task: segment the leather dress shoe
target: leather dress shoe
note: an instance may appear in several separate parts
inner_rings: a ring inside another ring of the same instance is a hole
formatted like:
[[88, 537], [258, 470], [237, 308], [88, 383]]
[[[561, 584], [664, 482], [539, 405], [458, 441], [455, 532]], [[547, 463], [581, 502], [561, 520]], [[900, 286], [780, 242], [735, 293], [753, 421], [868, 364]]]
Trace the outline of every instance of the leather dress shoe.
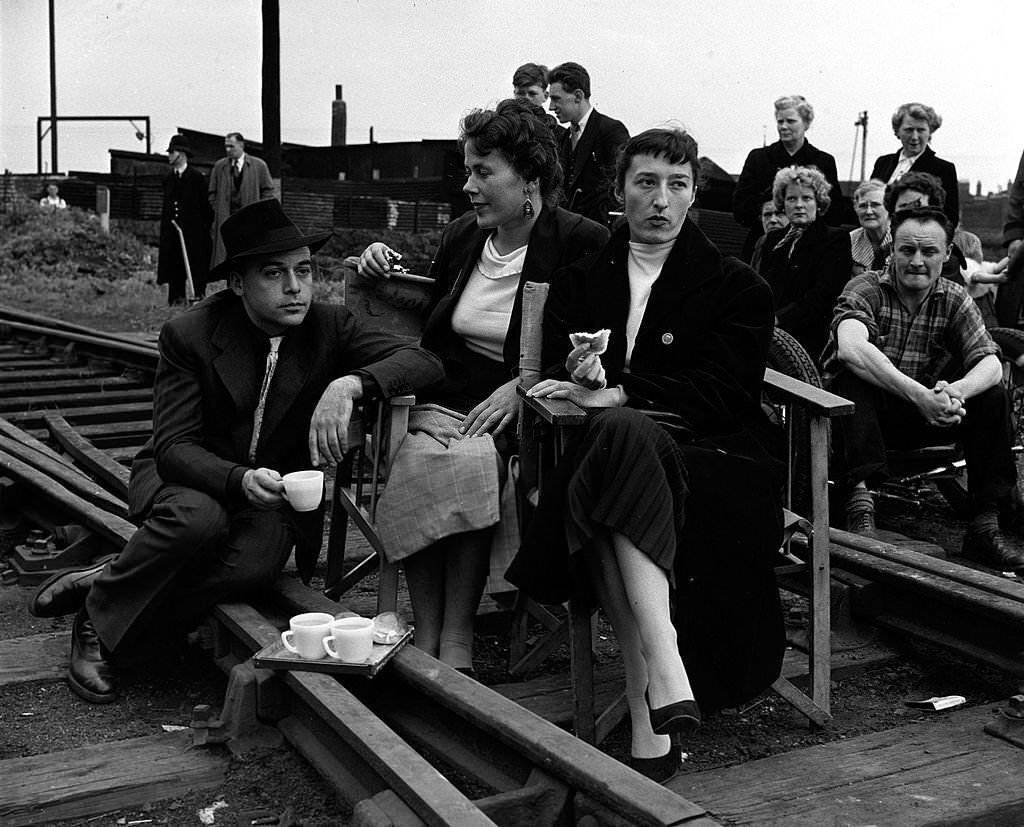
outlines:
[[977, 560], [1001, 571], [1024, 571], [1024, 554], [1011, 546], [996, 526], [979, 526], [971, 525], [963, 537], [962, 556]]
[[694, 733], [701, 726], [701, 715], [696, 701], [692, 700], [679, 701], [657, 708], [651, 708], [649, 694], [644, 694], [648, 706], [652, 728], [655, 734], [668, 734], [679, 733], [685, 735]]
[[659, 784], [667, 782], [680, 772], [682, 764], [681, 746], [673, 743], [665, 755], [653, 758], [643, 758], [629, 757], [629, 766], [636, 771]]
[[77, 614], [73, 625], [71, 657], [67, 677], [71, 690], [77, 695], [87, 701], [98, 704], [110, 703], [116, 700], [118, 688], [116, 672], [106, 652], [86, 611], [82, 609]]
[[33, 616], [44, 618], [73, 614], [82, 608], [91, 585], [109, 561], [114, 559], [115, 555], [108, 555], [94, 561], [86, 566], [63, 570], [52, 575], [39, 586], [29, 602], [28, 609]]

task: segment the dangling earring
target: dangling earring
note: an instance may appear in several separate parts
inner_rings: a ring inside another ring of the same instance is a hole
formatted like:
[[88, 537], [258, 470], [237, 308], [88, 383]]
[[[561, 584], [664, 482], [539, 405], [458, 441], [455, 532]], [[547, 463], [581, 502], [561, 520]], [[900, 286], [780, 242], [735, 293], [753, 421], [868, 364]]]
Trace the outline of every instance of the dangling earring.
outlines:
[[533, 218], [535, 214], [535, 210], [530, 197], [530, 192], [528, 189], [524, 189], [525, 199], [522, 208], [522, 214], [525, 219], [529, 219]]

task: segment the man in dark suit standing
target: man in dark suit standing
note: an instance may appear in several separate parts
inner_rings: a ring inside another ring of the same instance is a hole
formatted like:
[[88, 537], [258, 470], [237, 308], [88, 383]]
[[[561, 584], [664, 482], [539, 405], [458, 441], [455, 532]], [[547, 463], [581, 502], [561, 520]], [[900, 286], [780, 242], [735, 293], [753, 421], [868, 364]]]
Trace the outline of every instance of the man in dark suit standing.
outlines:
[[160, 359], [154, 386], [153, 437], [134, 460], [129, 487], [129, 512], [140, 526], [119, 556], [104, 566], [61, 573], [40, 586], [29, 607], [39, 617], [76, 612], [68, 677], [73, 692], [94, 704], [114, 701], [117, 691], [116, 656], [163, 629], [186, 628], [219, 602], [243, 597], [273, 583], [294, 545], [299, 572], [308, 582], [320, 548], [322, 513], [293, 511], [283, 496], [284, 473], [341, 461], [354, 402], [364, 397], [406, 394], [439, 380], [444, 373], [436, 356], [387, 334], [368, 330], [343, 306], [313, 302], [313, 254], [331, 234], [305, 235], [288, 219], [276, 198], [242, 208], [221, 227], [228, 258], [210, 276], [227, 278], [229, 287], [165, 324], [160, 335]]
[[[157, 277], [157, 284], [168, 284], [168, 304], [172, 305], [186, 299], [186, 267], [182, 249], [183, 243], [187, 251], [188, 265], [196, 298], [201, 298], [205, 293], [211, 250], [210, 228], [213, 216], [207, 195], [207, 181], [205, 175], [187, 164], [193, 154], [185, 136], [177, 134], [171, 137], [167, 152], [171, 171], [164, 181]], [[181, 231], [180, 235], [172, 222], [176, 222]]]
[[560, 122], [569, 126], [560, 137], [560, 155], [564, 176], [564, 207], [607, 226], [609, 222], [608, 210], [612, 200], [611, 175], [618, 152], [630, 136], [625, 126], [619, 121], [599, 113], [590, 104], [590, 77], [585, 67], [573, 62], [567, 62], [553, 68], [549, 74], [551, 108]]
[[268, 167], [265, 161], [245, 153], [245, 140], [239, 132], [230, 132], [225, 137], [225, 156], [215, 163], [210, 175], [208, 193], [209, 202], [214, 212], [214, 224], [212, 236], [213, 252], [210, 266], [215, 267], [224, 261], [226, 252], [219, 230], [228, 217], [247, 205], [263, 199], [279, 197]]

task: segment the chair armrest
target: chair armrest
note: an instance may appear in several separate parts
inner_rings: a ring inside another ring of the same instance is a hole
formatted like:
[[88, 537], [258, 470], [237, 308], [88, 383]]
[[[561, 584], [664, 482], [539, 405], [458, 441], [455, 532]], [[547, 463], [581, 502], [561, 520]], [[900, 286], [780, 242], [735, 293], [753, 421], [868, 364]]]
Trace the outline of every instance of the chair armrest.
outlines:
[[560, 426], [565, 425], [578, 425], [585, 421], [586, 415], [584, 410], [569, 400], [532, 397], [526, 395], [526, 389], [521, 385], [517, 387], [517, 392], [525, 405], [533, 411], [547, 423]]
[[781, 395], [785, 400], [801, 404], [813, 414], [831, 418], [851, 414], [854, 410], [854, 402], [779, 372], [771, 368], [766, 368], [764, 382], [771, 390]]

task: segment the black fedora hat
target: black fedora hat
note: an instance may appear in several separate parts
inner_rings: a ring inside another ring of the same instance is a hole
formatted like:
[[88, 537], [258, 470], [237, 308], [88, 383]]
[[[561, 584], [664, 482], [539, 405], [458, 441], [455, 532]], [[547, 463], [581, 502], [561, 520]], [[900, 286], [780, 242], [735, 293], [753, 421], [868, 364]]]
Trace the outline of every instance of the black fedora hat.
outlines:
[[252, 256], [288, 251], [307, 246], [313, 254], [332, 236], [331, 230], [312, 234], [305, 234], [288, 218], [277, 198], [269, 198], [244, 206], [226, 219], [219, 229], [226, 251], [226, 259], [210, 271], [211, 280], [225, 277], [233, 266], [241, 259]]
[[166, 152], [176, 151], [180, 151], [191, 157], [193, 153], [190, 145], [186, 137], [179, 134], [175, 134], [170, 139]]

